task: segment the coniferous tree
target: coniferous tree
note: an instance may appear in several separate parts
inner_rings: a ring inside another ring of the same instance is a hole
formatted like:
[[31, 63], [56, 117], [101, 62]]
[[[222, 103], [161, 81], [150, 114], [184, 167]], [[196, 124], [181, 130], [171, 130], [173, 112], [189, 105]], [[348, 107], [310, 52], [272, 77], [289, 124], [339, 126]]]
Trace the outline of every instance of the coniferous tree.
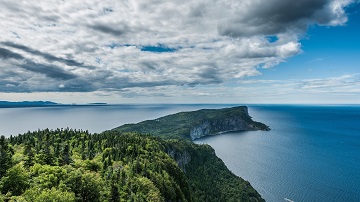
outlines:
[[25, 159], [24, 165], [27, 169], [28, 168], [33, 165], [34, 165], [34, 159], [35, 155], [33, 150], [29, 142], [28, 141], [25, 145], [24, 151]]
[[13, 153], [12, 149], [9, 146], [4, 136], [1, 136], [0, 139], [0, 179], [4, 176], [8, 168], [9, 169], [12, 165], [12, 158], [11, 158]]
[[116, 184], [116, 182], [112, 182], [111, 186], [111, 190], [110, 201], [112, 202], [116, 202], [120, 201], [120, 195], [118, 187]]
[[61, 165], [63, 165], [70, 164], [72, 160], [71, 161], [70, 149], [69, 144], [65, 144], [65, 145], [62, 151], [61, 158]]

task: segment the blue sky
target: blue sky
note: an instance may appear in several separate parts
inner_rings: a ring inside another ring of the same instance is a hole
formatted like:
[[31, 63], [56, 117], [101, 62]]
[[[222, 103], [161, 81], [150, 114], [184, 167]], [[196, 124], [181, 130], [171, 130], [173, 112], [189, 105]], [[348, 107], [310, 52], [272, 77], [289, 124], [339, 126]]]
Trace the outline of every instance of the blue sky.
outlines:
[[[273, 69], [279, 70], [276, 74], [266, 73], [265, 78], [275, 78], [284, 79], [288, 78], [301, 79], [322, 78], [335, 77], [344, 74], [355, 74], [360, 73], [359, 65], [360, 46], [360, 42], [359, 38], [360, 34], [360, 13], [354, 9], [350, 9], [349, 20], [344, 26], [331, 27], [314, 25], [310, 27], [307, 32], [305, 37], [301, 40], [302, 48], [303, 53], [289, 59], [286, 63], [282, 63]], [[357, 5], [356, 8], [360, 9]]]
[[158, 1], [154, 0], [104, 1], [61, 1], [57, 0], [41, 1], [35, 5], [19, 1], [1, 0], [0, 14], [0, 62], [0, 100], [18, 101], [25, 100], [48, 100], [63, 103], [86, 103], [93, 102], [126, 103], [253, 103], [360, 104], [360, 73], [359, 69], [360, 43], [360, 26], [359, 2], [355, 0], [303, 0], [295, 3], [287, 0], [220, 0]]
[[[296, 91], [297, 95], [293, 95], [289, 92], [279, 99], [274, 103], [283, 103], [280, 99], [284, 99], [286, 103], [317, 103], [334, 104], [339, 103], [356, 104], [360, 103], [360, 93], [357, 89], [359, 88], [360, 72], [359, 66], [360, 62], [360, 39], [359, 41], [360, 31], [359, 27], [360, 21], [359, 4], [355, 4], [348, 8], [348, 21], [343, 26], [322, 26], [316, 25], [310, 26], [305, 35], [300, 41], [302, 52], [290, 58], [286, 61], [272, 68], [261, 70], [262, 74], [254, 79], [269, 80], [277, 80], [293, 82], [299, 82], [309, 80], [318, 80], [318, 84], [323, 84], [322, 88], [315, 89], [310, 93]], [[344, 82], [350, 83], [349, 89], [344, 87]], [[267, 86], [263, 86], [262, 90], [266, 90]]]

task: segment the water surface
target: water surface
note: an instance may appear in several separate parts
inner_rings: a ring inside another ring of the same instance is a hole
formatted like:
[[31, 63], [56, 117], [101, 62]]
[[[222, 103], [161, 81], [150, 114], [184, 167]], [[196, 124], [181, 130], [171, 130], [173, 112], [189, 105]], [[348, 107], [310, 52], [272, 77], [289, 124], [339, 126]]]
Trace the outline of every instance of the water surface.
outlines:
[[286, 201], [286, 199], [294, 201], [360, 201], [360, 106], [278, 106], [251, 106], [248, 111], [254, 119], [265, 123], [271, 127], [271, 131], [240, 132], [205, 138], [196, 141], [196, 143], [205, 143], [210, 145], [215, 149], [216, 153], [235, 174], [249, 181], [260, 194], [268, 201]]

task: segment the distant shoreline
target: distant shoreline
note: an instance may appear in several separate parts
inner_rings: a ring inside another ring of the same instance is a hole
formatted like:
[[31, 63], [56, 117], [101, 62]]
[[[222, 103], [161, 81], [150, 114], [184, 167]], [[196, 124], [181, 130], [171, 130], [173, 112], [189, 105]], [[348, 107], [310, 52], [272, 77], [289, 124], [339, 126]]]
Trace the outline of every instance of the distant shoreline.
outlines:
[[74, 103], [72, 104], [65, 104], [57, 103], [49, 101], [28, 101], [16, 102], [0, 101], [0, 108], [17, 108], [36, 107], [62, 107], [81, 106], [110, 106], [106, 103], [97, 103], [79, 104]]
[[197, 103], [193, 104], [189, 103], [160, 103], [162, 104], [156, 103], [130, 103], [112, 104], [99, 102], [80, 104], [75, 103], [69, 104], [58, 103], [50, 101], [21, 101], [17, 102], [5, 101], [0, 101], [0, 108], [20, 108], [43, 107], [77, 107], [100, 106], [147, 106], [151, 105], [156, 106], [166, 106], [175, 105], [184, 106], [189, 105], [207, 106], [211, 105], [216, 106], [220, 105], [230, 107], [239, 105], [252, 106], [291, 106], [295, 107], [302, 106], [313, 107], [317, 107], [321, 106], [325, 107], [334, 106], [332, 107], [341, 106], [358, 107], [360, 104], [260, 104], [238, 103]]

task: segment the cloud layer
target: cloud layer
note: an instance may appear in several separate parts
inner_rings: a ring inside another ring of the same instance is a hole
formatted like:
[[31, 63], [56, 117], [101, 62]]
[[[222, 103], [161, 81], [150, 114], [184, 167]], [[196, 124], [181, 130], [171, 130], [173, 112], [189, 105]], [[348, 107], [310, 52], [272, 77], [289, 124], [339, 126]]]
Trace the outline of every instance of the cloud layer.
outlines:
[[[0, 13], [0, 92], [116, 92], [128, 96], [126, 89], [162, 88], [164, 86], [190, 86], [218, 84], [260, 74], [258, 69], [271, 67], [302, 51], [299, 40], [306, 31], [308, 26], [314, 24], [330, 26], [343, 25], [348, 20], [344, 8], [354, 1], [348, 0], [306, 0], [295, 2], [284, 0], [192, 0], [186, 1], [136, 0], [122, 1], [108, 0], [102, 1], [56, 0], [38, 1], [34, 3], [23, 1], [0, 0], [1, 4]], [[171, 94], [163, 89], [162, 96]]]

